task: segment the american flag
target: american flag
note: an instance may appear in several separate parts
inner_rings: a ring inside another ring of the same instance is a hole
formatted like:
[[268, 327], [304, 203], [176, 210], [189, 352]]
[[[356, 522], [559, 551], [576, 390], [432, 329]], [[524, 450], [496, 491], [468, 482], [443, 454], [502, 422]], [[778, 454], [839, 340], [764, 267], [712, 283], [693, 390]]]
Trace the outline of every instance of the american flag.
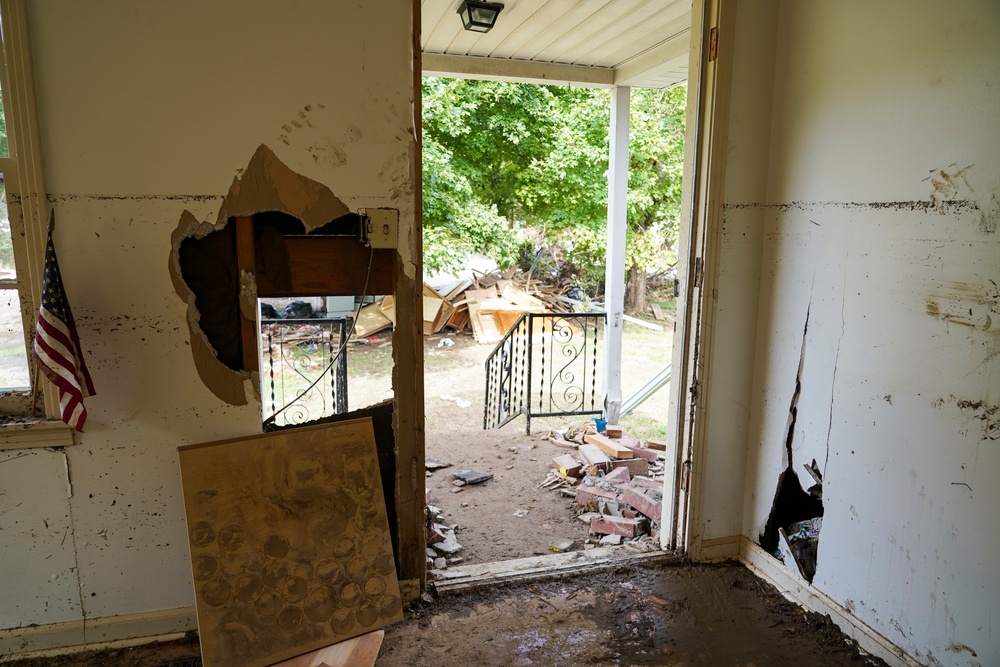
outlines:
[[82, 431], [87, 415], [83, 402], [84, 397], [96, 393], [86, 367], [75, 325], [66, 296], [56, 257], [51, 231], [50, 229], [46, 248], [41, 301], [36, 326], [33, 355], [38, 367], [59, 390], [59, 403], [62, 420], [78, 431]]

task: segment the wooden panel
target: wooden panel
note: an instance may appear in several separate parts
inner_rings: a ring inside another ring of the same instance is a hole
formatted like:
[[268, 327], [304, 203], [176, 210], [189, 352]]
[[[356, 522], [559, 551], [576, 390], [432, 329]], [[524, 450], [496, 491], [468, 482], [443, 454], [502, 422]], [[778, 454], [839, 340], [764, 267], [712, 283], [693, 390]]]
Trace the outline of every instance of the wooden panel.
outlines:
[[373, 667], [384, 638], [384, 630], [379, 630], [288, 660], [277, 663], [271, 667]]
[[[289, 253], [291, 274], [291, 289], [284, 289], [274, 284], [261, 269], [257, 272], [258, 297], [327, 296], [392, 294], [395, 289], [395, 249], [370, 249], [354, 238], [312, 236], [301, 237], [286, 237], [285, 241]], [[371, 272], [366, 289], [365, 283], [369, 265], [371, 259]]]
[[179, 448], [179, 453], [203, 662], [206, 667], [262, 667], [368, 632], [402, 619], [402, 608], [393, 557], [371, 419], [362, 419]]

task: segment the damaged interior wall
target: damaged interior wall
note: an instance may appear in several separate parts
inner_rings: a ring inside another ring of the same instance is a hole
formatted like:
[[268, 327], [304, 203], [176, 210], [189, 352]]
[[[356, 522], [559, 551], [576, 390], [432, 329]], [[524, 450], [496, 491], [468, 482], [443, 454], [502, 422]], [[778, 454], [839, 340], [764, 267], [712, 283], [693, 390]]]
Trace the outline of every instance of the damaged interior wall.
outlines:
[[[179, 445], [260, 433], [260, 405], [254, 402], [236, 408], [214, 396], [200, 379], [191, 354], [185, 304], [177, 298], [165, 262], [175, 227], [184, 209], [201, 221], [213, 222], [233, 179], [261, 143], [268, 145], [289, 168], [329, 187], [353, 212], [362, 207], [391, 207], [401, 210], [401, 273], [420, 285], [419, 267], [414, 258], [413, 83], [410, 1], [350, 3], [193, 2], [138, 4], [121, 0], [83, 5], [42, 0], [30, 3], [29, 14], [48, 198], [58, 221], [55, 237], [62, 271], [97, 394], [88, 400], [87, 430], [65, 451], [37, 451], [0, 466], [0, 482], [8, 493], [29, 491], [11, 480], [30, 473], [32, 497], [0, 518], [3, 535], [19, 535], [16, 545], [6, 540], [1, 552], [8, 580], [17, 581], [17, 604], [0, 604], [0, 652], [193, 628], [192, 593], [176, 451]], [[397, 445], [413, 455], [418, 411], [410, 405], [397, 426]], [[413, 383], [416, 352], [409, 350], [406, 376]]]
[[[770, 516], [780, 475], [790, 463], [804, 489], [813, 482], [802, 466], [815, 459], [824, 479], [824, 515], [814, 587], [923, 665], [1000, 664], [999, 573], [997, 563], [1000, 451], [997, 422], [1000, 399], [1000, 136], [995, 127], [1000, 104], [1000, 15], [994, 3], [983, 0], [944, 6], [932, 2], [758, 3], [738, 6], [725, 185], [717, 271], [711, 385], [707, 408], [708, 436], [702, 470], [706, 483], [697, 532], [702, 557], [734, 531], [756, 544]], [[730, 343], [742, 351], [752, 344], [753, 366], [725, 367]], [[789, 410], [799, 382], [794, 421]]]

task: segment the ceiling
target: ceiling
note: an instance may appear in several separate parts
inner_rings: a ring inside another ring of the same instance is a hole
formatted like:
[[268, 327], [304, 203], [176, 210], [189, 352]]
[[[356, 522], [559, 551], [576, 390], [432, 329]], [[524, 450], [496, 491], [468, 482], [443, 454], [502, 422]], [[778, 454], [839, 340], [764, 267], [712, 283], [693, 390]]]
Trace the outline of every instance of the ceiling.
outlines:
[[485, 34], [465, 31], [457, 11], [461, 0], [421, 0], [423, 73], [429, 75], [607, 87], [618, 86], [665, 88], [687, 80], [691, 0], [501, 0], [505, 6], [492, 30]]

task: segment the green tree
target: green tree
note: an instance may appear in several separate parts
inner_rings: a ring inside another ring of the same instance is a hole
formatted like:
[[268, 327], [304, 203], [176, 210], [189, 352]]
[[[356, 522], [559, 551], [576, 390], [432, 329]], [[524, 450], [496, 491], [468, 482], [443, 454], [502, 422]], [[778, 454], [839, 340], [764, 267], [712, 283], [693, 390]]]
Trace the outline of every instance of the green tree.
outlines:
[[[518, 259], [518, 246], [529, 229], [541, 244], [561, 247], [581, 282], [593, 291], [603, 282], [607, 195], [609, 92], [595, 89], [434, 78], [424, 81], [424, 189], [425, 263], [430, 269], [455, 268], [472, 252], [490, 253], [503, 269]], [[670, 250], [676, 236], [683, 151], [685, 90], [677, 88], [666, 91], [638, 90], [633, 94], [627, 253], [630, 289], [626, 292], [633, 307], [643, 307], [645, 271]], [[534, 258], [534, 252], [521, 252], [522, 257]]]

